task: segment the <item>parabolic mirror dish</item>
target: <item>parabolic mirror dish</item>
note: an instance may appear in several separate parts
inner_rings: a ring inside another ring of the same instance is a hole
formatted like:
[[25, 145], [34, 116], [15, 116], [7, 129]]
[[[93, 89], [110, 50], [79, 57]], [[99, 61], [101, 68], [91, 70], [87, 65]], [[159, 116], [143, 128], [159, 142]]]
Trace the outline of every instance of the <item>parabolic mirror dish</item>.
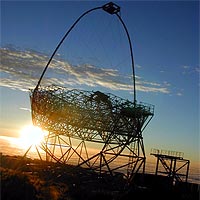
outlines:
[[74, 89], [75, 90], [68, 90], [63, 87], [53, 85], [45, 88], [40, 88], [31, 94], [32, 102], [32, 111], [33, 123], [38, 126], [40, 126], [44, 129], [55, 133], [81, 139], [83, 140], [113, 143], [119, 143], [116, 139], [120, 136], [123, 141], [129, 144], [141, 129], [144, 124], [149, 117], [149, 116], [153, 116], [154, 108], [152, 105], [142, 104], [135, 104], [128, 100], [123, 99], [112, 94], [106, 94], [99, 91], [86, 91]]

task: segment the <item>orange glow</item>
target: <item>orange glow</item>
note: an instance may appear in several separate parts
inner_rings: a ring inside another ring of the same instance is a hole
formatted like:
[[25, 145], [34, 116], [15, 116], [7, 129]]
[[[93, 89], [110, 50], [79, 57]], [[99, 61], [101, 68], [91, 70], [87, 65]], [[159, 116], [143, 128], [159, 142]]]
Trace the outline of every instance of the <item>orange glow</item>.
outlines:
[[39, 145], [43, 140], [44, 142], [44, 138], [46, 134], [47, 133], [40, 128], [32, 125], [27, 125], [23, 127], [20, 131], [19, 143], [21, 146], [21, 148], [26, 149], [32, 145]]

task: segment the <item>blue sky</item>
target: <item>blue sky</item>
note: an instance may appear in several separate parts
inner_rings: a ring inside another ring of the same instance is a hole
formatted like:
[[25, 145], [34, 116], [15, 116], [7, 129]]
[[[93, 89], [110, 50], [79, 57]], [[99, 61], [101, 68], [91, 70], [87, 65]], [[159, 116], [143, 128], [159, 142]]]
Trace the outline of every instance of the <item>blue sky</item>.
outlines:
[[[199, 46], [199, 1], [116, 1], [121, 8], [121, 16], [127, 26], [133, 46], [136, 76], [137, 100], [155, 105], [155, 115], [150, 123], [144, 131], [144, 142], [148, 153], [153, 148], [181, 151], [185, 153], [185, 157], [194, 161], [200, 160], [199, 153]], [[52, 1], [35, 1], [29, 2], [1, 1], [1, 91], [0, 95], [1, 105], [1, 124], [0, 135], [16, 136], [20, 127], [31, 122], [29, 96], [28, 89], [35, 87], [41, 73], [54, 49], [64, 34], [76, 19], [85, 11], [97, 6], [101, 6], [106, 2], [98, 1], [73, 2], [67, 1], [56, 2]], [[124, 98], [133, 99], [131, 77], [132, 73], [130, 64], [127, 40], [120, 24], [116, 17], [99, 10], [90, 14], [80, 22], [60, 48], [52, 64], [45, 75], [44, 84], [54, 83], [64, 85], [70, 88], [76, 88], [92, 90], [100, 90], [113, 93]]]

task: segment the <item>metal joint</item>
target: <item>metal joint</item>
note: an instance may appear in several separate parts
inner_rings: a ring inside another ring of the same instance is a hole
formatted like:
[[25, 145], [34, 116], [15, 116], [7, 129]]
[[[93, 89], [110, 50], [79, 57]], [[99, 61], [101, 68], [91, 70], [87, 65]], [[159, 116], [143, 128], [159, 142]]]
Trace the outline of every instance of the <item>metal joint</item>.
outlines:
[[120, 12], [120, 7], [112, 2], [110, 2], [106, 4], [102, 7], [104, 11], [108, 12], [110, 14], [115, 14]]

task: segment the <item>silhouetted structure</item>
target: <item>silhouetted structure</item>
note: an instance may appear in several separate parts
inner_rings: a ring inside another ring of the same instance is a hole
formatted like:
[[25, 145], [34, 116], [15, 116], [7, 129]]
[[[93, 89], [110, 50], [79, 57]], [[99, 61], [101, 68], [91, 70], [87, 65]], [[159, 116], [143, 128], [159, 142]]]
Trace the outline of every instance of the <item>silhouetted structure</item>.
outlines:
[[[101, 7], [94, 8], [81, 15], [64, 36], [54, 51], [41, 76], [35, 89], [31, 91], [31, 98], [32, 116], [33, 124], [47, 130], [49, 134], [46, 138], [46, 140], [40, 147], [46, 154], [46, 159], [55, 161], [61, 163], [72, 163], [77, 166], [81, 166], [103, 173], [107, 173], [111, 175], [115, 172], [124, 172], [128, 180], [132, 180], [135, 174], [141, 169], [144, 171], [146, 158], [142, 134], [143, 131], [154, 115], [154, 106], [148, 104], [136, 102], [135, 77], [133, 57], [131, 41], [126, 27], [119, 14], [121, 8], [113, 3], [108, 3]], [[124, 28], [129, 42], [130, 52], [133, 74], [134, 96], [134, 101], [132, 102], [108, 93], [106, 94], [99, 91], [86, 91], [74, 89], [69, 91], [64, 87], [53, 85], [46, 87], [42, 87], [40, 83], [54, 55], [66, 37], [81, 18], [90, 12], [98, 9], [102, 9], [112, 15], [116, 15]], [[37, 147], [38, 155], [40, 153]]]
[[[153, 155], [157, 158], [157, 162], [156, 166], [155, 175], [161, 174], [165, 174], [166, 175], [172, 179], [172, 183], [176, 182], [174, 181], [181, 182], [187, 182], [188, 178], [189, 171], [189, 167], [190, 161], [186, 159], [183, 159], [183, 152], [172, 151], [164, 150], [152, 149], [151, 151], [151, 155]], [[159, 166], [159, 162], [160, 163], [162, 167], [160, 170]]]
[[[46, 143], [42, 145], [42, 149], [54, 160], [61, 163], [66, 163], [73, 158], [74, 164], [105, 172], [107, 170], [111, 175], [114, 171], [128, 167], [128, 176], [132, 176], [132, 172], [137, 172], [141, 166], [145, 164], [145, 152], [143, 143], [142, 132], [146, 124], [149, 122], [153, 115], [153, 106], [140, 103], [139, 105], [111, 94], [107, 94], [97, 91], [95, 92], [79, 90], [66, 90], [65, 88], [56, 86], [49, 86], [51, 87], [41, 88], [34, 92], [34, 96], [31, 96], [32, 100], [32, 111], [33, 123], [38, 126], [38, 125], [49, 132]], [[100, 150], [97, 152], [90, 153], [92, 145], [91, 143], [95, 143], [95, 145]]]

